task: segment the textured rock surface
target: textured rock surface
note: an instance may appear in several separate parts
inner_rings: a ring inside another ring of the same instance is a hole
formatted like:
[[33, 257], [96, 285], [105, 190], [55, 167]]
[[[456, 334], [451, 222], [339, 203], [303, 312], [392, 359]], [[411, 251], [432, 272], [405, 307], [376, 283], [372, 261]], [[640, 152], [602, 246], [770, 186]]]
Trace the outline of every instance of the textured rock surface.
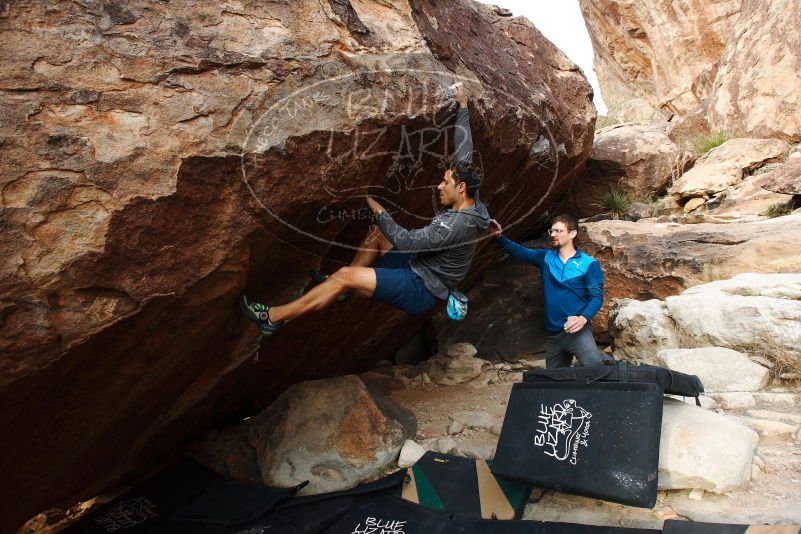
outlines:
[[648, 360], [666, 347], [680, 347], [680, 339], [673, 322], [666, 313], [666, 307], [663, 301], [656, 299], [641, 301], [629, 299], [614, 299], [609, 310], [609, 332], [615, 342], [617, 349], [614, 356], [631, 360]]
[[729, 349], [717, 347], [704, 347], [691, 349], [668, 349], [659, 351], [655, 359], [657, 364], [672, 370], [698, 376], [701, 380], [707, 393], [714, 392], [745, 392], [758, 390], [763, 388], [769, 383], [770, 374], [768, 369], [750, 360], [746, 354]]
[[[285, 455], [302, 476], [320, 477], [313, 487], [339, 484], [352, 485], [379, 470], [400, 446], [398, 440], [405, 436], [414, 436], [417, 424], [414, 415], [385, 395], [372, 390], [357, 377], [350, 375], [336, 379], [305, 382], [290, 388], [262, 413], [237, 426], [209, 432], [203, 440], [192, 444], [189, 450], [193, 457], [219, 474], [242, 482], [288, 485], [294, 485], [292, 475], [287, 473], [280, 452], [277, 457], [270, 454], [272, 447], [279, 451], [293, 450]], [[361, 453], [353, 453], [354, 442], [360, 444]], [[313, 427], [315, 433], [300, 432]], [[319, 448], [331, 448], [320, 454]], [[375, 466], [370, 464], [371, 453]]]
[[659, 489], [699, 488], [717, 493], [730, 491], [750, 479], [753, 454], [758, 441], [757, 434], [733, 418], [717, 414], [699, 407], [676, 401], [665, 401], [659, 459]]
[[582, 11], [595, 49], [595, 65], [604, 99], [610, 108], [610, 114], [622, 121], [649, 119], [658, 111], [660, 115], [675, 113], [691, 124], [682, 129], [692, 132], [723, 130], [741, 135], [800, 140], [801, 135], [801, 18], [796, 1], [726, 0], [715, 2], [692, 0], [678, 4], [665, 0], [639, 2], [632, 0], [581, 0]]
[[788, 424], [780, 421], [761, 419], [763, 418], [741, 417], [737, 419], [743, 424], [747, 426], [762, 436], [767, 437], [781, 437], [793, 439], [800, 428], [796, 425]]
[[[503, 420], [494, 417], [486, 411], [478, 410], [471, 411], [463, 411], [449, 414], [449, 418], [455, 423], [461, 424], [463, 428], [474, 429], [483, 429], [491, 432], [499, 436]], [[450, 433], [459, 433], [457, 432], [449, 432]]]
[[801, 250], [797, 245], [801, 236], [801, 216], [790, 215], [784, 217], [744, 223], [716, 224], [709, 223], [693, 224], [654, 223], [650, 220], [634, 222], [622, 221], [602, 221], [581, 225], [585, 230], [580, 235], [583, 250], [599, 260], [605, 276], [605, 304], [593, 326], [601, 329], [606, 323], [606, 313], [613, 298], [633, 298], [639, 300], [659, 299], [680, 293], [689, 287], [747, 272], [801, 272]]
[[769, 2], [758, 0], [743, 0], [742, 9], [720, 62], [708, 105], [708, 118], [711, 129], [744, 133], [754, 137], [768, 137], [801, 140], [801, 14], [796, 0], [773, 0]]
[[[395, 163], [405, 174], [386, 172], [400, 145], [418, 146], [433, 124], [444, 124], [443, 88], [461, 74], [474, 97], [472, 119], [485, 176], [485, 200], [504, 207], [495, 214], [506, 220], [536, 216], [566, 191], [570, 176], [589, 154], [594, 116], [588, 83], [576, 67], [524, 20], [498, 17], [491, 7], [464, 3], [358, 1], [223, 4], [188, 0], [176, 2], [5, 2], [0, 9], [0, 121], [2, 210], [0, 214], [0, 353], [0, 422], [16, 435], [2, 446], [1, 530], [12, 528], [45, 507], [93, 495], [234, 411], [262, 407], [292, 382], [356, 369], [388, 355], [421, 320], [361, 301], [343, 304], [328, 320], [296, 320], [277, 338], [261, 343], [256, 331], [237, 316], [234, 299], [245, 288], [255, 296], [283, 302], [304, 288], [307, 269], [351, 253], [329, 241], [353, 244], [368, 226], [353, 215], [365, 204], [338, 192], [375, 185], [389, 189], [388, 199], [412, 214], [398, 219], [413, 227], [432, 215], [430, 189], [441, 177], [438, 157], [428, 154]], [[537, 207], [513, 201], [518, 198], [542, 199]], [[477, 273], [492, 260], [486, 256], [475, 263]], [[353, 145], [367, 147], [362, 159]]]
[[289, 487], [308, 480], [310, 484], [303, 490], [303, 494], [314, 494], [348, 488], [378, 475], [382, 469], [397, 458], [402, 446], [410, 436], [405, 432], [402, 424], [381, 410], [358, 377], [348, 375], [343, 377], [305, 382], [292, 386], [283, 393], [265, 411], [249, 420], [250, 441], [256, 450], [262, 478], [264, 484], [281, 487]]
[[612, 126], [596, 132], [593, 148], [584, 170], [575, 181], [565, 206], [568, 211], [580, 217], [593, 216], [603, 211], [601, 200], [604, 193], [611, 187], [618, 187], [631, 193], [633, 197], [646, 198], [658, 196], [665, 192], [672, 179], [683, 172], [689, 160], [689, 154], [666, 135], [668, 123], [657, 122]]
[[721, 220], [740, 221], [755, 220], [766, 215], [772, 206], [779, 204], [792, 205], [793, 199], [792, 195], [773, 192], [766, 188], [775, 182], [775, 176], [770, 172], [763, 174], [745, 177], [740, 183], [726, 189], [706, 204], [704, 213], [707, 217]]
[[[797, 355], [801, 344], [801, 274], [762, 274], [744, 273], [727, 280], [722, 280], [690, 288], [678, 295], [666, 297], [664, 306], [658, 307], [651, 302], [623, 301], [615, 309], [615, 315], [610, 316], [610, 326], [615, 339], [615, 355], [619, 357], [650, 359], [661, 350], [702, 346], [721, 347], [769, 354], [774, 351], [784, 351]], [[639, 321], [624, 320], [618, 323], [617, 317], [626, 318], [653, 315], [664, 314], [654, 319], [655, 323], [660, 324], [670, 333], [656, 337], [647, 332], [650, 326]]]
[[764, 189], [778, 193], [793, 195], [801, 195], [801, 156], [794, 158], [789, 158], [782, 167], [764, 175], [765, 182], [762, 186]]
[[760, 409], [747, 410], [748, 415], [756, 418], [774, 420], [793, 425], [801, 425], [801, 414], [795, 413], [778, 412], [776, 411]]
[[443, 352], [450, 358], [468, 357], [468, 358], [477, 356], [478, 351], [474, 346], [468, 342], [460, 342], [449, 345]]
[[189, 451], [191, 456], [201, 463], [221, 475], [232, 479], [259, 485], [262, 481], [256, 451], [248, 439], [249, 429], [245, 424], [236, 427], [211, 431], [202, 440], [191, 445]]
[[724, 392], [711, 394], [711, 396], [718, 404], [722, 409], [729, 410], [740, 410], [746, 408], [752, 407], [756, 405], [756, 400], [753, 393], [748, 392]]
[[694, 197], [687, 201], [682, 208], [683, 213], [689, 213], [695, 210], [706, 203], [706, 199], [702, 197]]
[[797, 352], [801, 346], [801, 273], [763, 274], [744, 273], [727, 280], [721, 280], [687, 289], [679, 295], [665, 298], [666, 312], [685, 334], [698, 342], [723, 347], [746, 347], [761, 346], [769, 341], [773, 346], [765, 346], [763, 350], [782, 349]]
[[708, 95], [715, 77], [715, 64], [723, 53], [741, 8], [742, 0], [726, 0], [712, 3], [702, 0], [690, 0], [682, 3], [680, 7], [668, 0], [654, 0], [643, 2], [632, 0], [580, 0], [580, 4], [595, 52], [595, 66], [604, 100], [610, 109], [610, 114], [622, 121], [642, 120], [671, 113], [684, 114], [698, 105]]
[[669, 191], [672, 195], [683, 198], [710, 196], [723, 191], [729, 187], [738, 184], [746, 173], [763, 163], [783, 159], [791, 147], [785, 142], [773, 139], [731, 139], [709, 152], [671, 186]]
[[482, 367], [488, 363], [487, 361], [473, 356], [468, 353], [461, 351], [453, 358], [436, 355], [420, 364], [415, 368], [417, 372], [435, 383], [443, 385], [453, 385], [467, 382], [481, 375]]
[[[437, 341], [441, 353], [454, 342], [468, 342], [475, 346], [481, 358], [498, 358], [509, 361], [515, 361], [524, 356], [544, 352], [543, 306], [539, 271], [533, 266], [521, 263], [511, 258], [505, 258], [483, 273], [479, 282], [467, 293], [469, 300], [469, 313], [463, 321], [451, 321], [446, 316], [434, 317]], [[543, 243], [526, 242], [526, 246], [542, 246]]]

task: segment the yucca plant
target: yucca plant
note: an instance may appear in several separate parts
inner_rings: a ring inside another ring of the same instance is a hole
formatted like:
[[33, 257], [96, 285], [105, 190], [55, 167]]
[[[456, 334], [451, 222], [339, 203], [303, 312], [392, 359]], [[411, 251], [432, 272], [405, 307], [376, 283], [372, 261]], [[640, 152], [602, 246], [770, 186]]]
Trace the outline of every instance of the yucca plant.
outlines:
[[610, 215], [613, 219], [617, 219], [626, 214], [631, 206], [632, 202], [630, 193], [620, 187], [614, 186], [604, 192], [601, 199], [601, 206], [606, 213]]
[[720, 130], [713, 132], [695, 136], [692, 141], [695, 154], [700, 157], [731, 139], [731, 135], [726, 132]]

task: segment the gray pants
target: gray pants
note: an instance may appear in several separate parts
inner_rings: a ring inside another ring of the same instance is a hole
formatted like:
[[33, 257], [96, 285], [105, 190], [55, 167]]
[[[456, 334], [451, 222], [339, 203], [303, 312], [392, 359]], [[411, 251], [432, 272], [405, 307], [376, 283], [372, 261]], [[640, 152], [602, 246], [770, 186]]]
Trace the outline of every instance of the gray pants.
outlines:
[[556, 333], [546, 333], [546, 368], [570, 367], [574, 354], [582, 366], [595, 366], [602, 365], [604, 361], [614, 360], [608, 355], [599, 351], [593, 337], [591, 327], [589, 323], [577, 333], [560, 332]]

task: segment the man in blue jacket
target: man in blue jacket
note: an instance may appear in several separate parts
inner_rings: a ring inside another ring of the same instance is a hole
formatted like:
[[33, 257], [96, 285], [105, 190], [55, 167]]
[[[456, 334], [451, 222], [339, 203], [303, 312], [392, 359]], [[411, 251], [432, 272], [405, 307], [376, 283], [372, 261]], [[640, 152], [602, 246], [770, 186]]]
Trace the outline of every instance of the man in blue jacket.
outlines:
[[576, 249], [573, 242], [577, 234], [578, 228], [576, 219], [569, 215], [560, 215], [552, 219], [549, 231], [551, 249], [530, 249], [514, 242], [502, 234], [501, 224], [492, 219], [492, 231], [503, 250], [515, 259], [537, 266], [540, 270], [544, 300], [546, 339], [546, 368], [570, 367], [574, 354], [584, 367], [601, 365], [614, 359], [599, 351], [592, 335], [590, 322], [602, 305], [604, 277], [597, 260]]

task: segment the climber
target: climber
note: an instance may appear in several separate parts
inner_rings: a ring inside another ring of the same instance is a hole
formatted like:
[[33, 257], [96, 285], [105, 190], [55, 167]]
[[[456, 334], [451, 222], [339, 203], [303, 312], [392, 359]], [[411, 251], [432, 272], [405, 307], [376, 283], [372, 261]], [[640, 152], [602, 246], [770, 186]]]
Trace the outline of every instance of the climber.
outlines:
[[364, 239], [350, 265], [339, 269], [301, 297], [287, 304], [269, 306], [249, 300], [243, 294], [239, 299], [240, 308], [247, 318], [258, 325], [263, 335], [273, 334], [287, 322], [310, 312], [324, 309], [347, 292], [394, 306], [410, 314], [426, 313], [440, 300], [446, 301], [454, 294], [456, 284], [466, 276], [476, 249], [477, 241], [489, 227], [490, 219], [487, 209], [477, 196], [482, 177], [472, 163], [473, 145], [467, 104], [468, 98], [462, 84], [455, 84], [452, 88], [458, 105], [454, 135], [455, 147], [454, 157], [437, 188], [442, 209], [425, 228], [408, 230], [398, 225], [380, 203], [370, 196], [366, 199], [376, 226]]

